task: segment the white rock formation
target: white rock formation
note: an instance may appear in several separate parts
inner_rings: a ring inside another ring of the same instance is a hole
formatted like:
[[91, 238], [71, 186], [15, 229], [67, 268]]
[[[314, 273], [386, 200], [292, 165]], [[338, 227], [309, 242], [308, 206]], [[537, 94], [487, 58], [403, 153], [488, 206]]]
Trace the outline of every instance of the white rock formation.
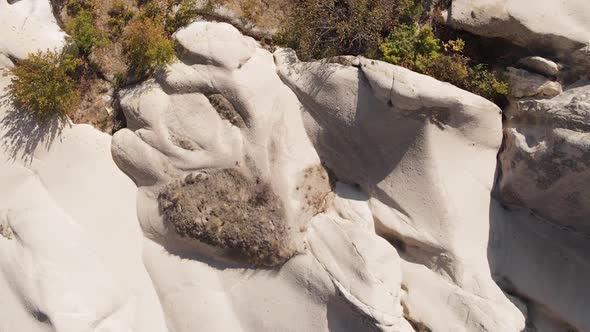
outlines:
[[[174, 34], [180, 47], [179, 59], [152, 79], [120, 92], [129, 127], [110, 137], [82, 124], [60, 127], [57, 120], [39, 127], [1, 95], [0, 121], [0, 331], [159, 331], [191, 332], [196, 331], [523, 331], [526, 323], [539, 331], [590, 330], [587, 314], [590, 239], [588, 174], [590, 92], [586, 80], [562, 90], [560, 83], [522, 70], [512, 89], [527, 99], [515, 101], [508, 110], [503, 146], [500, 110], [492, 103], [453, 86], [402, 68], [361, 57], [344, 57], [309, 63], [299, 62], [293, 52], [279, 48], [273, 55], [226, 23], [196, 22]], [[450, 21], [476, 33], [513, 39], [515, 43], [530, 47], [538, 37], [555, 51], [579, 49], [587, 37], [586, 2], [544, 3], [548, 9], [523, 10], [523, 2], [475, 1], [474, 17], [466, 11], [466, 1], [454, 0]], [[45, 0], [21, 0], [11, 4], [0, 0], [0, 70], [37, 49], [60, 48], [64, 39]], [[251, 189], [255, 194], [248, 204], [269, 207], [271, 219], [238, 217], [249, 215], [232, 204]], [[559, 80], [556, 63], [535, 56], [519, 63], [530, 70]], [[268, 267], [244, 253], [260, 253], [259, 243], [277, 248], [280, 262]], [[230, 169], [243, 177], [221, 187], [211, 187], [204, 193], [190, 189], [215, 182], [217, 174]], [[559, 24], [546, 27], [530, 18], [549, 9]], [[196, 207], [207, 211], [179, 223], [167, 211], [180, 214]], [[584, 48], [570, 55], [583, 70], [588, 53]], [[237, 220], [214, 218], [219, 211], [238, 215]], [[0, 90], [11, 78], [0, 76]]]
[[499, 188], [503, 197], [506, 202], [530, 208], [545, 218], [578, 231], [590, 234], [590, 213], [588, 183], [590, 183], [590, 86], [588, 81], [581, 81], [555, 98], [542, 100], [529, 100], [516, 102], [506, 111], [507, 118], [505, 147], [500, 157], [502, 168], [502, 174]]
[[521, 60], [517, 65], [530, 71], [508, 67], [512, 97], [526, 99], [512, 100], [505, 112], [504, 144], [499, 156], [500, 170], [495, 194], [501, 203], [492, 203], [490, 210], [490, 244], [488, 252], [492, 273], [504, 290], [522, 299], [526, 299], [529, 325], [540, 331], [585, 331], [590, 329], [590, 322], [583, 308], [587, 307], [588, 292], [587, 281], [590, 277], [590, 262], [583, 253], [590, 250], [589, 220], [588, 159], [590, 161], [588, 79], [590, 68], [590, 29], [590, 9], [588, 1], [543, 2], [488, 0], [454, 0], [448, 14], [450, 25], [487, 37], [501, 37], [564, 64], [563, 68], [550, 59], [533, 56]]
[[359, 67], [336, 64], [299, 63], [292, 52], [278, 51], [275, 55], [281, 77], [297, 94], [305, 107], [308, 129], [320, 156], [339, 179], [360, 185], [371, 196], [369, 203], [379, 233], [397, 246], [403, 260], [404, 284], [407, 292], [404, 303], [412, 320], [435, 331], [488, 330], [518, 331], [524, 327], [524, 319], [491, 279], [487, 262], [487, 242], [490, 199], [490, 192], [494, 179], [496, 153], [501, 141], [500, 109], [484, 99], [432, 78], [381, 62], [358, 58]]
[[525, 67], [528, 70], [545, 76], [552, 77], [557, 76], [561, 67], [558, 64], [551, 60], [538, 56], [530, 56], [519, 60], [518, 64]]
[[528, 300], [529, 320], [540, 331], [590, 330], [590, 320], [585, 310], [590, 294], [586, 285], [590, 275], [590, 259], [582, 253], [590, 251], [590, 217], [588, 185], [590, 181], [590, 81], [580, 81], [560, 95], [551, 99], [516, 101], [507, 109], [504, 146], [499, 156], [501, 170], [498, 182], [498, 195], [504, 206], [494, 205], [491, 211], [491, 242], [489, 254], [492, 271], [504, 289]]
[[[67, 125], [61, 130], [55, 127], [57, 123], [37, 127], [30, 118], [9, 106], [0, 106], [0, 136], [3, 144], [0, 150], [0, 223], [13, 234], [8, 237], [0, 237], [0, 296], [3, 310], [0, 310], [0, 331], [164, 331], [166, 328], [158, 299], [142, 261], [142, 238], [135, 213], [136, 188], [115, 165], [110, 156], [110, 137], [86, 125]], [[9, 77], [1, 78], [0, 88], [4, 88]]]
[[[182, 48], [181, 61], [172, 65], [156, 79], [122, 93], [122, 105], [129, 120], [129, 128], [114, 134], [113, 154], [118, 164], [139, 186], [140, 221], [145, 234], [152, 240], [145, 250], [144, 258], [174, 331], [193, 331], [196, 326], [209, 330], [290, 330], [337, 331], [377, 329], [391, 331], [412, 331], [403, 315], [401, 304], [401, 269], [398, 255], [393, 247], [374, 233], [365, 220], [358, 218], [354, 202], [344, 197], [334, 198], [338, 203], [332, 204], [328, 178], [303, 126], [300, 105], [294, 93], [283, 84], [276, 72], [272, 55], [228, 24], [197, 22], [177, 32], [175, 36]], [[274, 271], [265, 271], [235, 262], [217, 248], [204, 247], [198, 239], [182, 238], [158, 213], [158, 196], [164, 185], [203, 170], [234, 168], [245, 174], [252, 174], [269, 185], [287, 210], [283, 220], [275, 220], [275, 225], [286, 224], [299, 254]], [[228, 109], [215, 108], [214, 98], [227, 101]], [[215, 305], [195, 306], [195, 298]]]
[[55, 49], [60, 49], [64, 42], [65, 33], [58, 26], [52, 12], [51, 6], [48, 0], [24, 0], [16, 1], [0, 0], [0, 24], [1, 28], [0, 45], [0, 53], [12, 57], [20, 59], [25, 58], [27, 54], [38, 50]]
[[6, 55], [21, 58], [41, 48], [60, 48], [63, 42], [63, 34], [51, 19], [48, 1], [20, 1], [10, 5], [2, 0], [0, 6], [0, 184], [0, 331], [58, 331], [63, 332], [98, 331], [166, 331], [165, 321], [157, 295], [142, 261], [142, 234], [137, 221], [135, 205], [137, 190], [133, 184], [115, 165], [110, 154], [111, 138], [87, 125], [71, 125], [55, 119], [41, 126], [26, 114], [12, 107], [4, 91], [11, 79], [4, 70], [12, 64]]
[[545, 0], [532, 2], [528, 0], [453, 0], [448, 12], [448, 23], [453, 27], [469, 31], [478, 35], [489, 37], [499, 37], [507, 39], [518, 45], [546, 52], [552, 52], [560, 54], [570, 52], [590, 43], [590, 2], [583, 0], [557, 1]]

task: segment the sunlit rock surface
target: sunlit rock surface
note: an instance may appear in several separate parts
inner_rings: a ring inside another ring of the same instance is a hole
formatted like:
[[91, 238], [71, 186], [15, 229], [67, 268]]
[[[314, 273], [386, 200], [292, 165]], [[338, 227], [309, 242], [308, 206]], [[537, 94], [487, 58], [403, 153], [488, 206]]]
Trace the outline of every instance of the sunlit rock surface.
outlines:
[[[510, 99], [503, 127], [501, 109], [485, 99], [407, 69], [360, 57], [342, 57], [314, 62], [300, 62], [291, 50], [279, 49], [271, 53], [227, 23], [196, 22], [176, 32], [179, 59], [151, 79], [119, 92], [129, 126], [111, 137], [85, 125], [74, 125], [55, 119], [41, 126], [0, 96], [0, 331], [333, 331], [542, 331], [589, 330], [587, 281], [590, 276], [589, 252], [588, 92], [585, 2], [552, 3], [526, 13], [519, 2], [489, 1], [463, 14], [467, 2], [456, 0], [450, 9], [451, 23], [484, 36], [504, 37], [533, 50], [539, 45], [560, 56], [536, 54], [514, 64], [523, 93]], [[62, 48], [64, 34], [55, 23], [48, 1], [0, 1], [0, 71], [33, 51]], [[554, 25], [531, 20], [552, 9]], [[0, 89], [8, 86], [11, 77], [0, 75]]]

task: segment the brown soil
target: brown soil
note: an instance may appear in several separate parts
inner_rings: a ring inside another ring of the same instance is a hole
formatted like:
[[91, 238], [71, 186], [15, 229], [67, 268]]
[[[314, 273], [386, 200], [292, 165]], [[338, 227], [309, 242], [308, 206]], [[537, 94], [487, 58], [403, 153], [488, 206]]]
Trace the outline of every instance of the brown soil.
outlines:
[[158, 198], [160, 211], [165, 221], [170, 225], [182, 236], [192, 238], [224, 250], [229, 257], [257, 266], [275, 267], [282, 264], [295, 254], [288, 233], [283, 205], [270, 186], [259, 179], [250, 179], [235, 169], [222, 169], [202, 172], [195, 176], [189, 176], [182, 182], [169, 185], [162, 190]]
[[106, 133], [111, 134], [125, 126], [125, 120], [122, 112], [113, 101], [113, 85], [109, 82], [96, 77], [89, 79], [83, 79], [81, 83], [82, 97], [81, 101], [77, 108], [68, 115], [73, 122], [78, 124], [83, 123], [89, 124]]
[[287, 0], [215, 0], [214, 2], [233, 10], [241, 17], [247, 21], [254, 24], [261, 29], [266, 30], [278, 29], [283, 21], [286, 12], [291, 4], [291, 2]]

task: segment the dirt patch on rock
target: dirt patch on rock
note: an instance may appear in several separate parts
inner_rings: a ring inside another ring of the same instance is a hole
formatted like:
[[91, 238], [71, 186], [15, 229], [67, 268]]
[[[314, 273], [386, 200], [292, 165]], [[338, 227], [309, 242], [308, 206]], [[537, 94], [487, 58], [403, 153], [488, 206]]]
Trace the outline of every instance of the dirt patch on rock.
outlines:
[[207, 97], [211, 104], [218, 113], [222, 119], [228, 120], [231, 124], [239, 128], [245, 128], [246, 124], [244, 120], [234, 107], [223, 95], [219, 94], [213, 94]]
[[160, 212], [166, 222], [174, 228], [177, 233], [184, 237], [192, 238], [225, 251], [231, 258], [257, 266], [275, 267], [284, 263], [296, 253], [291, 243], [285, 221], [285, 213], [283, 205], [270, 186], [259, 179], [251, 179], [234, 169], [222, 169], [202, 172], [194, 176], [188, 175], [184, 181], [166, 186], [161, 192], [158, 199]]
[[329, 202], [330, 194], [332, 191], [329, 180], [329, 176], [325, 168], [321, 165], [314, 166], [310, 166], [303, 171], [303, 177], [299, 185], [295, 188], [304, 203], [304, 210], [313, 212], [314, 215], [325, 211]]

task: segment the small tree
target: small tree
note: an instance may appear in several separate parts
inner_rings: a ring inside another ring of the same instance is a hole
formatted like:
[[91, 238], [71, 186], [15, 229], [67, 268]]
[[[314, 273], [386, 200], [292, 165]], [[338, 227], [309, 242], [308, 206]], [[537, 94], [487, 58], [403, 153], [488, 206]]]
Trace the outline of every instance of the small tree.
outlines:
[[123, 51], [130, 69], [134, 73], [141, 76], [146, 75], [158, 69], [171, 62], [175, 54], [173, 41], [168, 38], [162, 25], [151, 19], [146, 18], [136, 20], [130, 23], [125, 32], [123, 44]]
[[8, 92], [17, 106], [31, 113], [40, 120], [45, 120], [56, 114], [65, 116], [77, 105], [79, 98], [76, 81], [74, 77], [76, 69], [81, 65], [81, 61], [63, 52], [61, 53], [49, 51], [32, 54], [26, 59], [16, 63], [14, 67], [8, 70], [14, 76], [8, 88]]

